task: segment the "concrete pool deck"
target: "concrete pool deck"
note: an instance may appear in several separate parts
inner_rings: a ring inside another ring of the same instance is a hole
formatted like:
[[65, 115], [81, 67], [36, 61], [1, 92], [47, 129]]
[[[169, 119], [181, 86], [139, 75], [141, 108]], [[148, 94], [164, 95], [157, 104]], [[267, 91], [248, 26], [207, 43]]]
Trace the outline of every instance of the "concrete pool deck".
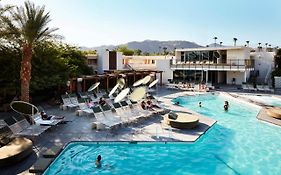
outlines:
[[[230, 93], [228, 94], [235, 98], [246, 101], [250, 103], [254, 104], [261, 107], [261, 108], [257, 116], [255, 117], [259, 120], [273, 124], [279, 126], [281, 126], [281, 120], [272, 117], [267, 114], [267, 109], [272, 108], [270, 107], [274, 107], [273, 106], [259, 102], [241, 95], [241, 93]], [[273, 94], [269, 94], [273, 96], [281, 99], [281, 96], [279, 95]], [[258, 94], [261, 95], [265, 95], [263, 94]]]

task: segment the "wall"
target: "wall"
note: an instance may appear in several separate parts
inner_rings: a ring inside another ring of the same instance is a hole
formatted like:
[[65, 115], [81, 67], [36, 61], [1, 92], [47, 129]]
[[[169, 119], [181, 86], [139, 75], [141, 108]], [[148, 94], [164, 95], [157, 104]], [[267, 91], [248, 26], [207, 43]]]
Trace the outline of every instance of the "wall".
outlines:
[[[256, 83], [265, 83], [265, 79], [269, 77], [271, 73], [274, 66], [274, 52], [266, 52], [262, 51], [260, 52], [252, 52], [251, 54], [251, 58], [255, 60], [255, 70], [258, 71], [259, 71], [259, 75], [257, 79], [258, 82]], [[269, 75], [267, 75], [268, 73]]]
[[122, 52], [117, 52], [116, 55], [117, 59], [116, 57], [117, 61], [116, 59], [117, 63], [115, 64], [117, 64], [116, 69], [119, 70], [123, 70], [127, 69], [123, 64], [123, 56]]
[[[168, 79], [172, 79], [173, 75], [173, 71], [170, 68], [170, 59], [165, 59], [167, 60], [157, 60], [156, 63], [156, 70], [158, 70], [163, 71], [162, 76], [162, 83], [164, 84], [168, 83]], [[160, 77], [158, 76], [161, 76], [157, 74], [157, 78], [160, 79]]]
[[[250, 59], [250, 49], [248, 48], [244, 48], [246, 49], [241, 49], [227, 50], [227, 60], [232, 59], [241, 59], [241, 63], [239, 60], [239, 65], [244, 64], [244, 59]], [[233, 61], [230, 63], [234, 63], [238, 65], [238, 60], [234, 62]], [[229, 63], [229, 61], [226, 62]]]
[[241, 82], [244, 82], [246, 72], [245, 74], [245, 72], [233, 71], [227, 71], [227, 84], [232, 84], [233, 77], [234, 78], [236, 79], [236, 83], [234, 84], [238, 85], [236, 84], [240, 85], [243, 83]]
[[97, 64], [98, 62], [97, 70], [98, 74], [100, 74], [104, 73], [104, 70], [108, 70], [109, 68], [109, 52], [107, 51], [102, 52], [98, 53], [98, 59], [99, 57]]

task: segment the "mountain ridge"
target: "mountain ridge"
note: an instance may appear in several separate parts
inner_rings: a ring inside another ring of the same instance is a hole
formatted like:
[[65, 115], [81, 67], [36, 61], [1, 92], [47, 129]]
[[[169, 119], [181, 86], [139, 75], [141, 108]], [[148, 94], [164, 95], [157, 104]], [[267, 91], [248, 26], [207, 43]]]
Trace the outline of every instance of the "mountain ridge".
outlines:
[[80, 49], [84, 51], [91, 50], [97, 50], [98, 52], [102, 52], [106, 50], [106, 49], [111, 50], [112, 50], [120, 46], [126, 46], [130, 49], [133, 50], [140, 49], [142, 52], [143, 54], [144, 52], [151, 53], [156, 53], [163, 52], [163, 48], [167, 48], [167, 50], [165, 51], [172, 52], [173, 52], [175, 48], [190, 48], [201, 47], [203, 46], [196, 44], [198, 43], [182, 40], [171, 40], [167, 41], [151, 40], [146, 40], [142, 41], [132, 41], [124, 44], [114, 45], [103, 45], [95, 47], [80, 47]]

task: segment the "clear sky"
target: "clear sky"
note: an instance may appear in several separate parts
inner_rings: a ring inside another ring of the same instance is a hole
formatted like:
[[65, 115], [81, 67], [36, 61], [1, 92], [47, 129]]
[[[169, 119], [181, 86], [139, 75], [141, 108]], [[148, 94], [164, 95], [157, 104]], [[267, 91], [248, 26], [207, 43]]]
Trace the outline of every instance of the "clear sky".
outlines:
[[[183, 40], [192, 41], [202, 45], [210, 44], [214, 42], [213, 37], [218, 37], [217, 43], [221, 41], [226, 45], [233, 45], [233, 37], [238, 38], [237, 45], [244, 45], [246, 40], [250, 40], [250, 46], [255, 47], [260, 41], [263, 45], [267, 42], [274, 46], [281, 46], [281, 0], [32, 0], [37, 4], [46, 6], [47, 11], [50, 11], [52, 22], [49, 24], [60, 29], [56, 32], [64, 36], [66, 42], [80, 46], [85, 46], [89, 47], [103, 45], [114, 44], [122, 44], [131, 41], [142, 41], [147, 39], [154, 40]], [[0, 4], [23, 4], [24, 0], [1, 0]]]

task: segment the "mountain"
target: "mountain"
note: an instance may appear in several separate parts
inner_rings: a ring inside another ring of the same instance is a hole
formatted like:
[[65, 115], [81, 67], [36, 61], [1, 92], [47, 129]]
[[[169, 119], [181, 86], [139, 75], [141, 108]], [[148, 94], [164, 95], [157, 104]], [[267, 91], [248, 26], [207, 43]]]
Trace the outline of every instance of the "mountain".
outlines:
[[125, 44], [115, 45], [104, 45], [96, 47], [86, 48], [88, 47], [80, 47], [81, 50], [96, 50], [99, 52], [105, 51], [107, 49], [112, 50], [118, 47], [119, 46], [123, 46], [125, 45], [129, 47], [127, 48], [134, 50], [139, 49], [143, 52], [142, 53], [146, 52], [151, 53], [156, 53], [163, 52], [163, 48], [167, 47], [167, 51], [172, 52], [173, 52], [175, 48], [188, 48], [203, 47], [193, 42], [176, 40], [174, 41], [167, 41], [149, 40], [145, 40], [143, 41], [135, 41], [129, 42]]

